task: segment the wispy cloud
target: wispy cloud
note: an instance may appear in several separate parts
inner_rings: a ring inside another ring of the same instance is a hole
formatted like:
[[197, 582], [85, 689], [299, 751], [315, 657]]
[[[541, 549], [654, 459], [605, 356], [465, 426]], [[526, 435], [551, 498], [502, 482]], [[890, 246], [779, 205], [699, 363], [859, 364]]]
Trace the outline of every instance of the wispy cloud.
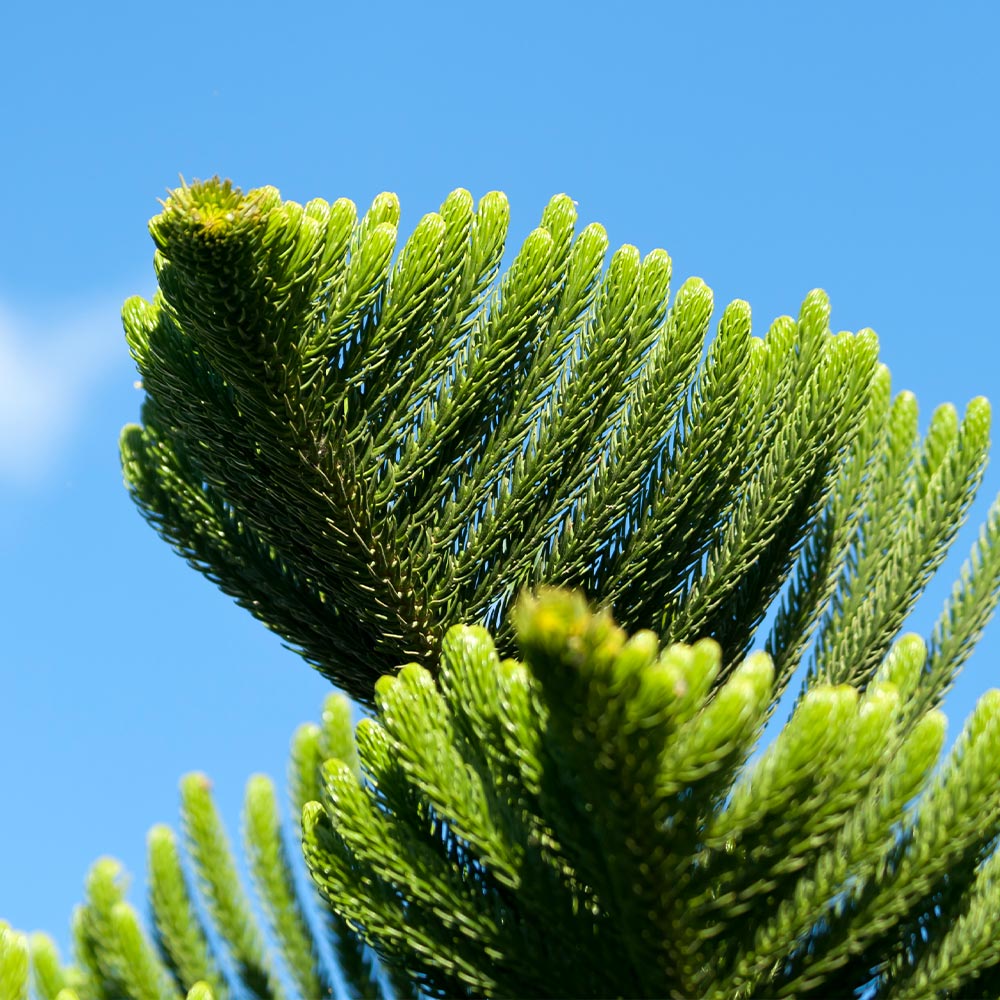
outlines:
[[104, 377], [124, 359], [118, 320], [120, 298], [101, 303], [92, 303], [41, 319], [20, 314], [0, 303], [0, 483], [25, 487], [39, 485], [51, 471], [71, 437], [83, 411]]

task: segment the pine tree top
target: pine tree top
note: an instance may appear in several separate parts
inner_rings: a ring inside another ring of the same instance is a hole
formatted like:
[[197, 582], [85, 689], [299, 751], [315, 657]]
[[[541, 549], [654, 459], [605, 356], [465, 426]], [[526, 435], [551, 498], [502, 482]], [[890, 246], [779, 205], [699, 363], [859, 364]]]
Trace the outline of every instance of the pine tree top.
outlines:
[[[819, 625], [813, 672], [833, 680], [863, 680], [877, 665], [928, 577], [940, 563], [978, 485], [987, 447], [990, 406], [977, 398], [961, 420], [950, 405], [938, 409], [922, 442], [912, 395], [892, 396], [873, 332], [832, 333], [826, 295], [811, 291], [796, 318], [778, 317], [762, 338], [753, 336], [747, 303], [727, 305], [711, 338], [712, 292], [692, 277], [670, 299], [670, 256], [625, 245], [609, 256], [604, 228], [592, 224], [575, 233], [576, 209], [565, 194], [554, 197], [506, 271], [501, 273], [509, 211], [501, 192], [474, 199], [460, 188], [421, 220], [397, 252], [400, 206], [394, 194], [379, 195], [361, 218], [349, 200], [296, 204], [267, 187], [245, 193], [216, 178], [173, 191], [151, 223], [159, 290], [152, 303], [132, 298], [123, 309], [127, 336], [147, 393], [142, 426], [126, 427], [121, 441], [126, 482], [147, 518], [182, 554], [349, 693], [370, 703], [375, 679], [410, 660], [433, 667], [448, 625], [481, 622], [495, 628], [502, 652], [513, 648], [507, 610], [522, 588], [544, 582], [580, 588], [630, 628], [652, 628], [667, 642], [714, 637], [730, 670], [756, 638], [772, 652], [783, 687]], [[781, 608], [767, 635], [756, 634], [775, 600]]]

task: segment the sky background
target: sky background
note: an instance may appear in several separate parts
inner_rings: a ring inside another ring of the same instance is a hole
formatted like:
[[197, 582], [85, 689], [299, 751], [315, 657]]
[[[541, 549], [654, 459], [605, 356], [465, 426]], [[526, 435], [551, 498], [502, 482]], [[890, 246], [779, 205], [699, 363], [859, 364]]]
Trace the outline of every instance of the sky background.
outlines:
[[[935, 404], [984, 394], [1000, 402], [998, 330], [998, 124], [1000, 4], [630, 3], [401, 4], [206, 3], [19, 3], [5, 9], [1, 64], [3, 218], [0, 230], [0, 742], [0, 915], [24, 930], [46, 929], [63, 945], [87, 867], [102, 853], [119, 857], [134, 875], [133, 900], [141, 905], [146, 829], [177, 818], [177, 779], [192, 768], [209, 773], [231, 832], [236, 834], [244, 782], [256, 770], [283, 779], [292, 729], [316, 715], [328, 685], [259, 624], [183, 563], [143, 522], [122, 488], [117, 449], [119, 428], [138, 417], [141, 395], [120, 329], [123, 298], [154, 291], [147, 221], [177, 179], [224, 175], [245, 188], [270, 183], [293, 199], [351, 197], [362, 209], [383, 189], [400, 194], [404, 235], [454, 187], [506, 191], [512, 206], [511, 247], [532, 230], [549, 196], [565, 190], [579, 203], [580, 223], [605, 223], [613, 246], [664, 247], [673, 255], [675, 283], [698, 274], [714, 288], [719, 306], [737, 296], [751, 302], [758, 334], [818, 285], [832, 296], [834, 329], [875, 328], [896, 387], [917, 392], [924, 426]], [[980, 693], [1000, 678], [1000, 623], [993, 624], [948, 701], [952, 737]], [[994, 466], [950, 559], [910, 624], [927, 635], [1000, 481]]]

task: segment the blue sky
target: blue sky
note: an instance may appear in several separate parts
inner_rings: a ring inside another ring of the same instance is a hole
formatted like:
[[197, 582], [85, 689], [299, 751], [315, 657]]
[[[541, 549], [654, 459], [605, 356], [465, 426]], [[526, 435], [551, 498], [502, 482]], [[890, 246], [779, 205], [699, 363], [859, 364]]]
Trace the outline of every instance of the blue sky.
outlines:
[[[506, 190], [512, 204], [512, 243], [528, 234], [550, 195], [564, 190], [578, 201], [581, 222], [604, 222], [613, 243], [670, 250], [676, 281], [697, 273], [715, 289], [717, 304], [739, 296], [752, 304], [758, 333], [817, 285], [830, 292], [835, 329], [875, 328], [897, 387], [916, 391], [925, 421], [935, 404], [985, 394], [1000, 402], [997, 100], [999, 7], [994, 4], [632, 3], [617, 9], [590, 3], [324, 4], [292, 0], [281, 7], [264, 4], [15, 4], [6, 12], [2, 59], [4, 219], [0, 247], [0, 613], [5, 637], [0, 655], [0, 915], [22, 929], [47, 929], [63, 944], [88, 864], [105, 852], [123, 860], [141, 886], [146, 829], [156, 821], [175, 822], [178, 777], [195, 767], [209, 773], [234, 834], [245, 780], [260, 769], [282, 778], [294, 725], [315, 715], [328, 685], [178, 558], [144, 524], [122, 489], [116, 437], [141, 404], [117, 315], [125, 296], [154, 290], [146, 222], [177, 177], [228, 176], [245, 188], [270, 182], [294, 199], [349, 197], [363, 207], [382, 189], [400, 194], [406, 232], [454, 187]], [[1000, 624], [993, 625], [947, 704], [953, 736], [979, 693], [1000, 677]], [[993, 467], [951, 559], [911, 624], [927, 633], [1000, 481]]]

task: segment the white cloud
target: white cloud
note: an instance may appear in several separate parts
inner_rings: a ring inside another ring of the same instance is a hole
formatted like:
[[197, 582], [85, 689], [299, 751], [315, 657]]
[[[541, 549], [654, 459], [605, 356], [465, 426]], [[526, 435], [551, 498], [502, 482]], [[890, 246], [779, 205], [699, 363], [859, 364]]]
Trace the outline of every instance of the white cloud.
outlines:
[[123, 360], [124, 349], [119, 316], [121, 299], [116, 298], [107, 302], [63, 309], [57, 315], [40, 319], [17, 314], [0, 302], [0, 482], [28, 487], [39, 485], [56, 464], [90, 398], [104, 377]]

